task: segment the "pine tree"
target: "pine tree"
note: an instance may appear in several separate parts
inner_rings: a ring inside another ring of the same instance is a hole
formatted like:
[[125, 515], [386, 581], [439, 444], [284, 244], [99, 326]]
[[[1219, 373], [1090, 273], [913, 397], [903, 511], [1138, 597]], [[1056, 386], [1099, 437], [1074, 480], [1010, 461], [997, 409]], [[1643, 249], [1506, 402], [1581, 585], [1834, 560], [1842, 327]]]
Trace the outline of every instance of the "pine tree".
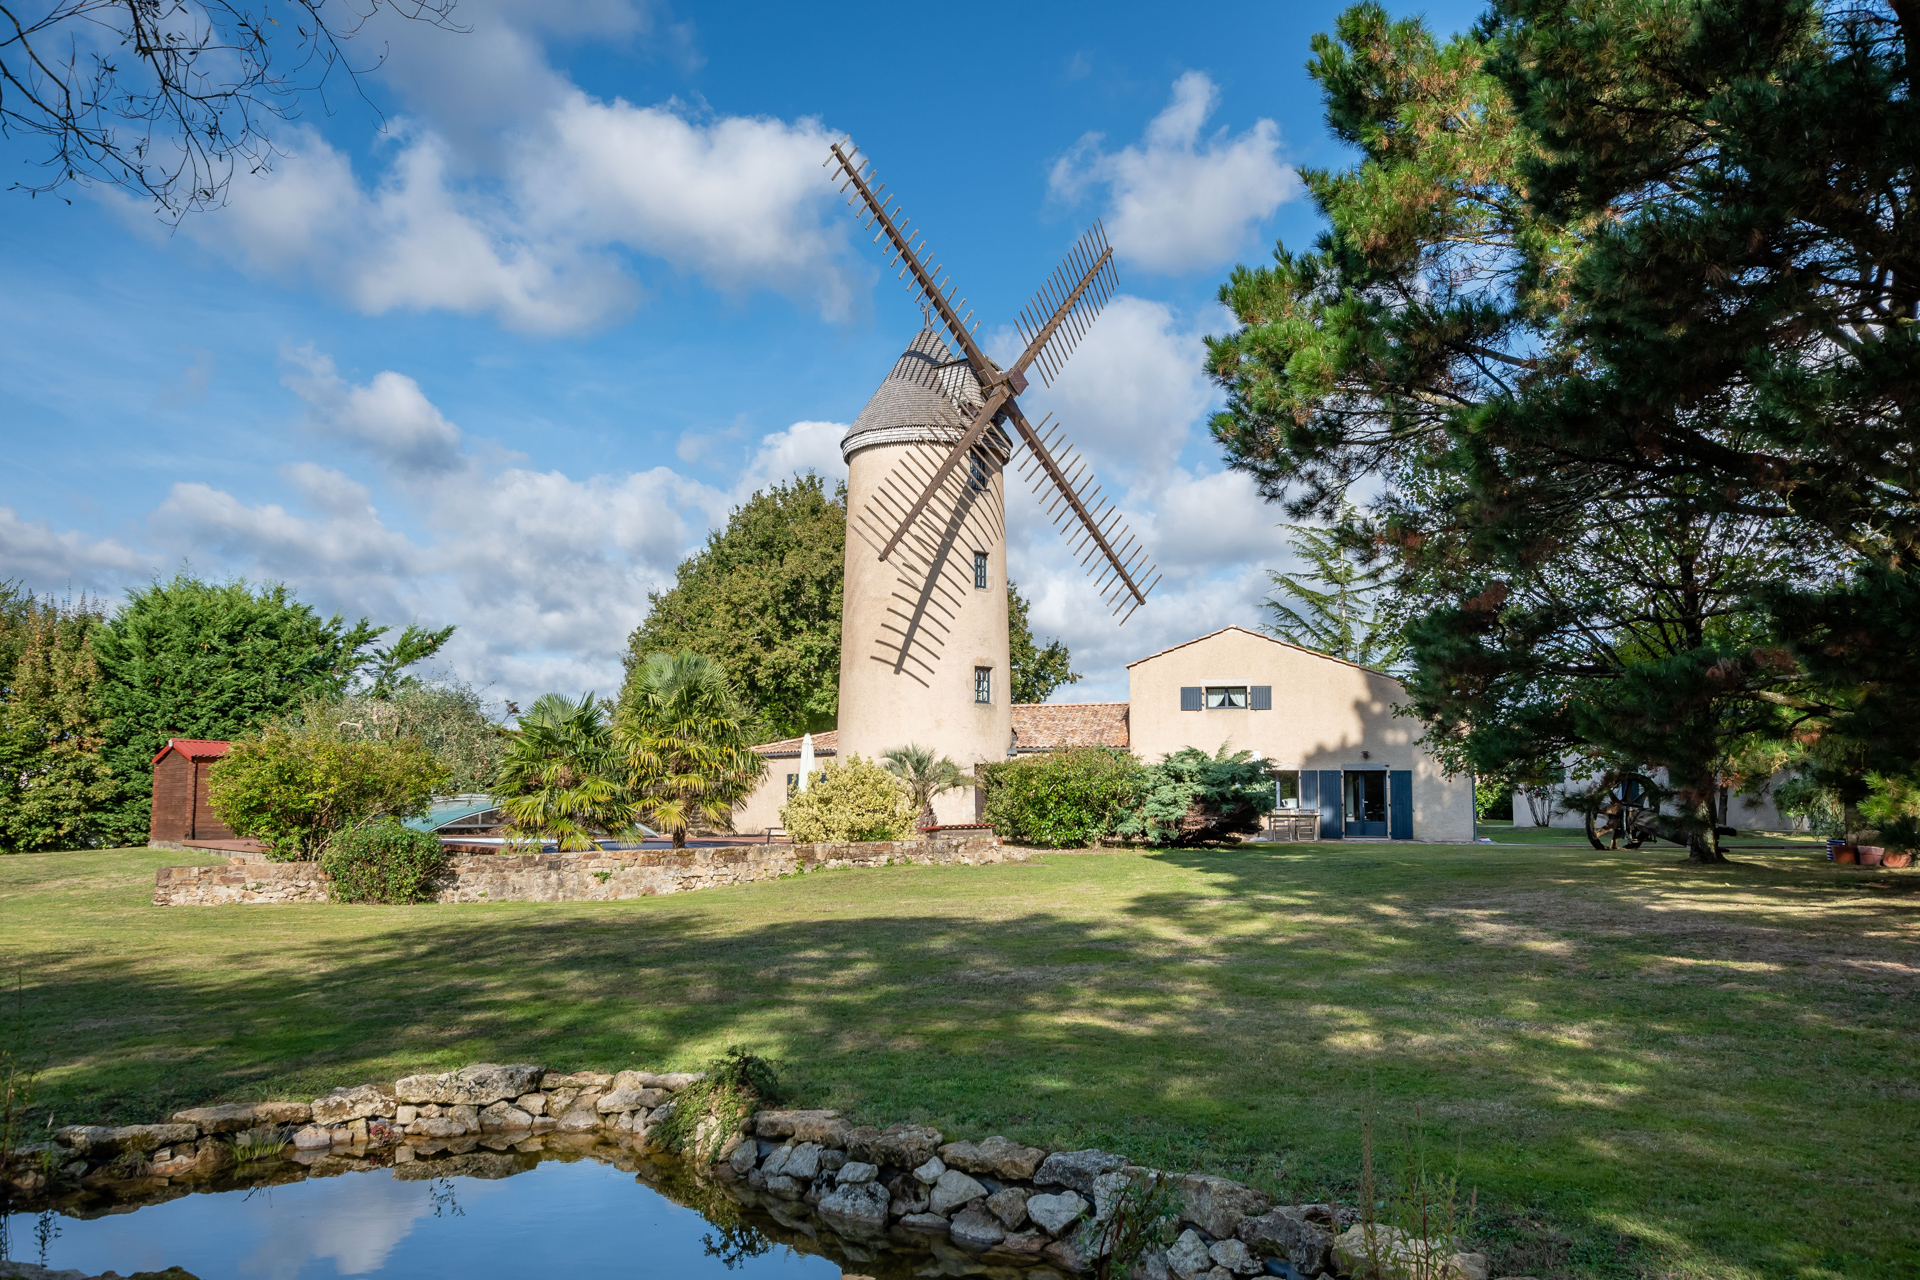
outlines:
[[[1303, 572], [1269, 572], [1276, 593], [1264, 602], [1270, 619], [1263, 629], [1290, 642], [1376, 669], [1394, 669], [1405, 649], [1390, 620], [1382, 616], [1376, 601], [1386, 585], [1378, 568], [1361, 565], [1350, 553], [1339, 529], [1295, 524], [1289, 527], [1288, 543], [1308, 568]], [[1342, 522], [1354, 520], [1356, 514], [1350, 507], [1343, 509]]]
[[86, 598], [62, 603], [25, 594], [11, 584], [0, 584], [0, 699], [0, 850], [13, 852], [84, 847], [102, 842], [98, 812], [114, 795], [113, 781], [104, 758], [105, 728], [98, 697], [100, 669], [92, 646], [105, 620], [99, 604]]
[[1695, 838], [1709, 829], [1716, 764], [1744, 734], [1887, 729], [1880, 756], [1920, 762], [1920, 718], [1898, 715], [1920, 695], [1920, 651], [1880, 627], [1917, 598], [1910, 577], [1916, 534], [1911, 402], [1916, 359], [1911, 64], [1893, 8], [1731, 0], [1557, 4], [1502, 0], [1476, 33], [1437, 45], [1416, 22], [1389, 23], [1377, 5], [1356, 6], [1314, 48], [1331, 124], [1364, 155], [1352, 171], [1307, 175], [1332, 228], [1310, 254], [1278, 253], [1273, 268], [1236, 271], [1222, 293], [1243, 326], [1210, 349], [1230, 402], [1214, 426], [1231, 459], [1296, 514], [1332, 515], [1348, 482], [1370, 474], [1387, 487], [1373, 534], [1396, 556], [1397, 592], [1418, 603], [1409, 619], [1417, 703], [1436, 745], [1517, 767], [1550, 759], [1560, 746], [1668, 769], [1692, 809]]

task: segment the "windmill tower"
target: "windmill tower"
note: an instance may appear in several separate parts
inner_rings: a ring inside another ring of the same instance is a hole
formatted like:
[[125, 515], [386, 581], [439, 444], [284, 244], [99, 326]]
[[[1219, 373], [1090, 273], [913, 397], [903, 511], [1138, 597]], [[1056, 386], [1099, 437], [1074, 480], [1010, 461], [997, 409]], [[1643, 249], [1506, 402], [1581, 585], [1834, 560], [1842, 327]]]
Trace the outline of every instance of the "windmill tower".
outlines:
[[[839, 717], [839, 754], [874, 757], [911, 742], [967, 767], [1005, 759], [1013, 749], [1006, 582], [1005, 468], [1024, 450], [1019, 467], [1095, 582], [1104, 602], [1123, 624], [1157, 582], [1149, 558], [1055, 423], [1030, 424], [1017, 403], [1034, 368], [1049, 385], [1114, 289], [1111, 251], [1099, 226], [1084, 235], [1018, 318], [1026, 349], [1004, 370], [977, 346], [965, 301], [930, 262], [924, 241], [848, 139], [834, 145], [829, 160], [864, 224], [887, 242], [887, 259], [921, 296], [929, 318], [841, 441], [849, 478]], [[972, 793], [959, 791], [934, 802], [941, 822], [974, 821]]]

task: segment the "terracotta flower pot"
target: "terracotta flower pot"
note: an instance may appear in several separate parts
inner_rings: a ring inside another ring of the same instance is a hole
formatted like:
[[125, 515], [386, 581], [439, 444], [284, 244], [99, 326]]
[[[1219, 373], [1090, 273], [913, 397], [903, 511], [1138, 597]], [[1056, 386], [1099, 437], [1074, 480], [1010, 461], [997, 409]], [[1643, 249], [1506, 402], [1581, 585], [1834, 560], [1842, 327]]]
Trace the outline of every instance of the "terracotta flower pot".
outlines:
[[1835, 851], [1833, 860], [1840, 864], [1855, 864], [1858, 860], [1857, 851], [1854, 845], [1842, 845]]
[[1907, 868], [1912, 866], [1914, 856], [1912, 852], [1899, 852], [1889, 851], [1884, 856], [1882, 865], [1888, 868]]
[[1858, 864], [1865, 867], [1880, 866], [1885, 853], [1884, 847], [1862, 845], [1858, 847]]

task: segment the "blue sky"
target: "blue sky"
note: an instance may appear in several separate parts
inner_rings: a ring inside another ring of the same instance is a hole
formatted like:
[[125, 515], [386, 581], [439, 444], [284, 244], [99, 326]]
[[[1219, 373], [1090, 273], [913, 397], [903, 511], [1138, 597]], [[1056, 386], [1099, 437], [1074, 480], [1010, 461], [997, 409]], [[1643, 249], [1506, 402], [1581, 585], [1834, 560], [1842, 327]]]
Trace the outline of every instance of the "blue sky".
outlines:
[[[285, 580], [317, 607], [394, 624], [460, 625], [447, 663], [502, 698], [615, 687], [625, 638], [679, 561], [753, 489], [804, 468], [842, 477], [836, 442], [921, 320], [819, 168], [828, 141], [848, 132], [875, 160], [995, 336], [1092, 218], [1103, 218], [1116, 249], [1121, 288], [1056, 386], [1028, 403], [1057, 413], [1153, 548], [1167, 576], [1146, 609], [1116, 629], [1027, 500], [1011, 502], [1010, 562], [1042, 632], [1065, 637], [1087, 678], [1059, 700], [1125, 698], [1124, 662], [1217, 626], [1258, 623], [1266, 569], [1285, 564], [1275, 511], [1223, 467], [1204, 427], [1215, 398], [1200, 368], [1200, 336], [1225, 327], [1214, 293], [1232, 264], [1264, 260], [1276, 239], [1304, 247], [1319, 229], [1294, 169], [1345, 163], [1302, 65], [1339, 6], [675, 6], [621, 0], [460, 0], [461, 34], [377, 18], [357, 47], [389, 53], [365, 85], [386, 119], [347, 98], [278, 130], [284, 157], [265, 177], [236, 176], [227, 208], [170, 225], [108, 190], [70, 190], [71, 202], [0, 192], [1, 577], [109, 597], [187, 560], [202, 574]], [[31, 147], [0, 142], [9, 182], [33, 179]], [[1437, 30], [1464, 28], [1474, 7], [1425, 9]]]

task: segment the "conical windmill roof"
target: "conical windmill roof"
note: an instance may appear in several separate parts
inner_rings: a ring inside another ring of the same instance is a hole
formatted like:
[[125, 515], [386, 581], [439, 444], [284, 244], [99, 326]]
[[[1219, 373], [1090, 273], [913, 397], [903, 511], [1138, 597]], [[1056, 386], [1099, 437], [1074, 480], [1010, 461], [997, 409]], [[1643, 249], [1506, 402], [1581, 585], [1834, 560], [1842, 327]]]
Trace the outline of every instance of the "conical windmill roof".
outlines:
[[[850, 461], [856, 451], [877, 445], [903, 443], [930, 443], [951, 444], [958, 441], [984, 401], [977, 380], [965, 360], [956, 358], [939, 334], [930, 327], [922, 330], [908, 346], [842, 439], [843, 459]], [[1010, 443], [997, 426], [989, 432], [1004, 453]]]

